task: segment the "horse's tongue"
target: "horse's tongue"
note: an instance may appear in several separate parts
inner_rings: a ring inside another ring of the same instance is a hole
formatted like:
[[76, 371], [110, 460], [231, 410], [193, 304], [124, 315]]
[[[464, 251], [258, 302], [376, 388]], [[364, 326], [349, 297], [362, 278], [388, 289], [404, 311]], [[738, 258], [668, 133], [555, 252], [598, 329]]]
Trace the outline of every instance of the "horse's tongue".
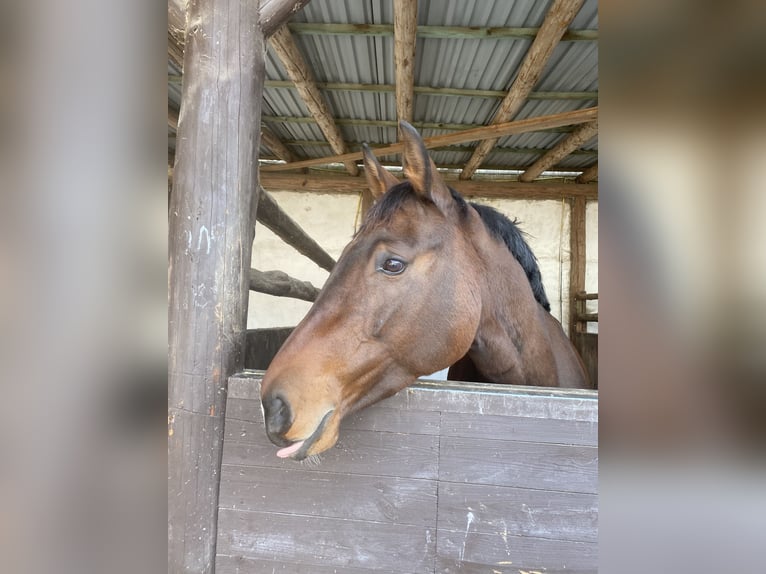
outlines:
[[305, 441], [300, 441], [291, 445], [280, 450], [276, 453], [278, 457], [283, 458], [287, 458], [292, 454], [298, 451], [303, 445]]

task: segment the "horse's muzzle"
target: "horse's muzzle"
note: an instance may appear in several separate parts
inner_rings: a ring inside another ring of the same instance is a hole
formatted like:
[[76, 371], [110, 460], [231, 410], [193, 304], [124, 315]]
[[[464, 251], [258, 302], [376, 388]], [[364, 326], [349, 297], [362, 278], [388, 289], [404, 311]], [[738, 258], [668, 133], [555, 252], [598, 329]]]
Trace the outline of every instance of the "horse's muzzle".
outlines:
[[289, 404], [279, 397], [273, 397], [265, 398], [262, 402], [266, 432], [271, 442], [278, 446], [283, 447], [290, 445], [292, 441], [285, 438], [284, 435], [289, 429], [292, 423], [292, 414]]

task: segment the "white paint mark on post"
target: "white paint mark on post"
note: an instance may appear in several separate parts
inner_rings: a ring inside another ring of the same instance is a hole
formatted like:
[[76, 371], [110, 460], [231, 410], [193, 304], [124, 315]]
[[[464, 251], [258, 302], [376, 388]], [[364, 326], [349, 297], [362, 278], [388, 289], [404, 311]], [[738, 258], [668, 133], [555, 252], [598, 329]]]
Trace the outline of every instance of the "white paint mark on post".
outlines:
[[469, 531], [471, 525], [475, 519], [473, 512], [469, 511], [467, 514], [467, 521], [464, 539], [460, 553], [460, 560], [463, 561], [466, 544]]

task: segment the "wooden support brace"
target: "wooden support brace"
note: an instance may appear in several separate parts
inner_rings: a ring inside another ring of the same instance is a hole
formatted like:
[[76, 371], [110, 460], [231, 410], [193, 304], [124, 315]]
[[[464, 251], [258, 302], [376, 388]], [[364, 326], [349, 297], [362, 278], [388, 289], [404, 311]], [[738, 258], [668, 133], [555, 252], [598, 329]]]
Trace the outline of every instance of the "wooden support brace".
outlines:
[[[513, 134], [535, 131], [590, 122], [597, 119], [598, 111], [597, 107], [532, 118], [460, 131], [455, 133], [441, 135], [423, 139], [424, 146], [429, 149], [447, 145], [457, 144], [491, 138], [497, 138]], [[260, 169], [262, 173], [266, 172], [281, 171], [351, 160], [362, 160], [362, 151], [333, 156], [303, 160], [286, 164], [263, 165]], [[399, 143], [376, 149], [375, 153], [379, 158], [386, 155], [400, 153], [403, 149], [403, 144]]]
[[593, 181], [598, 179], [598, 163], [595, 163], [584, 171], [577, 177], [575, 181], [582, 184], [589, 183]]
[[264, 34], [266, 38], [270, 37], [275, 31], [289, 20], [292, 16], [303, 8], [311, 0], [262, 0], [259, 15], [259, 22]]
[[301, 281], [290, 276], [284, 272], [276, 270], [272, 271], [262, 271], [251, 268], [249, 272], [249, 286], [250, 290], [275, 296], [299, 299], [311, 302], [315, 301], [321, 289], [319, 289], [307, 281]]
[[569, 293], [569, 335], [571, 339], [574, 333], [578, 331], [579, 324], [576, 320], [578, 314], [577, 303], [578, 294], [584, 294], [586, 265], [586, 198], [579, 197], [571, 200], [570, 239], [570, 270]]
[[[507, 122], [515, 116], [527, 100], [532, 90], [537, 83], [554, 49], [561, 39], [570, 24], [580, 9], [584, 0], [555, 0], [548, 12], [540, 29], [522, 63], [511, 88], [492, 119], [492, 124]], [[470, 179], [497, 142], [497, 139], [486, 139], [479, 144], [460, 175], [460, 179]]]
[[598, 122], [591, 122], [580, 126], [571, 134], [563, 139], [560, 143], [546, 153], [523, 173], [519, 176], [519, 180], [525, 182], [531, 182], [544, 171], [554, 166], [565, 157], [597, 135], [598, 131]]
[[322, 268], [328, 271], [332, 271], [336, 261], [328, 254], [291, 218], [280, 208], [272, 196], [263, 189], [260, 189], [257, 213], [257, 221], [264, 225], [299, 252], [313, 261]]
[[[313, 73], [304, 58], [287, 26], [282, 26], [274, 32], [269, 41], [299, 93], [304, 103], [314, 118], [336, 154], [344, 154], [347, 150], [340, 131], [333, 118], [328, 105], [324, 97], [317, 86]], [[356, 176], [360, 172], [355, 162], [348, 160], [343, 162], [349, 174]]]
[[296, 160], [295, 156], [277, 136], [269, 129], [261, 125], [261, 135], [262, 143], [268, 147], [278, 158], [287, 162], [291, 162]]

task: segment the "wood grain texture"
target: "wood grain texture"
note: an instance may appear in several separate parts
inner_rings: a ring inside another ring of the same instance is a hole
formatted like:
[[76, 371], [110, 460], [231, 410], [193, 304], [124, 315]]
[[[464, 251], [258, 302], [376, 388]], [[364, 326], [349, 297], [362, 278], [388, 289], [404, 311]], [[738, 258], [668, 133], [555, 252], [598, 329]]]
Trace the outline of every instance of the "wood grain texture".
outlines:
[[[168, 402], [168, 457], [172, 464], [168, 486], [168, 573], [214, 571], [219, 483], [227, 386], [230, 375], [243, 367], [248, 292], [246, 270], [249, 266], [255, 219], [254, 191], [258, 189], [257, 169], [264, 75], [264, 39], [257, 27], [249, 24], [256, 21], [259, 1], [232, 4], [226, 0], [205, 0], [185, 4], [183, 68], [184, 72], [171, 196], [169, 209]], [[216, 41], [231, 37], [234, 41]]]
[[596, 493], [598, 484], [598, 450], [593, 447], [567, 446], [484, 439], [474, 439], [455, 437], [442, 437], [440, 442], [439, 479], [443, 481], [518, 487], [558, 491], [586, 493]]
[[321, 465], [315, 469], [271, 468], [223, 465], [221, 479], [222, 483], [220, 504], [222, 508], [251, 511], [314, 516], [421, 526], [435, 525], [435, 514], [437, 490], [435, 481], [403, 478], [345, 474], [323, 471]]
[[[542, 24], [517, 72], [509, 91], [492, 118], [491, 124], [497, 124], [509, 121], [516, 115], [526, 101], [533, 88], [538, 82], [552, 53], [583, 4], [583, 0], [554, 0]], [[497, 138], [484, 140], [479, 144], [460, 175], [460, 179], [470, 179], [497, 142]]]
[[441, 482], [439, 486], [439, 516], [438, 529], [459, 532], [465, 532], [468, 513], [471, 513], [470, 531], [485, 534], [498, 534], [502, 536], [520, 536], [596, 543], [598, 539], [598, 499], [596, 495], [520, 488]]
[[[427, 149], [442, 146], [502, 137], [513, 134], [525, 133], [559, 127], [575, 125], [596, 120], [598, 115], [598, 107], [592, 107], [583, 109], [485, 126], [478, 128], [463, 130], [455, 133], [429, 137], [422, 140]], [[353, 161], [362, 159], [362, 151], [310, 159], [291, 163], [267, 165], [261, 166], [262, 172], [282, 171], [339, 162]], [[403, 152], [403, 144], [399, 143], [376, 149], [376, 156], [381, 157], [391, 154], [397, 154]]]
[[396, 107], [398, 120], [412, 121], [413, 117], [414, 95], [414, 77], [418, 4], [417, 0], [394, 0], [393, 4], [394, 14], [394, 62], [396, 89]]
[[598, 179], [598, 163], [596, 163], [586, 169], [576, 178], [576, 182], [582, 184], [586, 184]]
[[281, 271], [276, 270], [262, 271], [250, 268], [249, 273], [249, 288], [254, 291], [271, 295], [299, 299], [311, 302], [315, 301], [320, 291], [320, 290], [307, 281], [302, 281], [294, 278]]
[[523, 182], [531, 182], [546, 170], [555, 166], [563, 159], [597, 135], [598, 131], [598, 122], [591, 122], [577, 127], [574, 132], [567, 136], [555, 146], [547, 152], [523, 173], [519, 176], [519, 180]]
[[[333, 118], [329, 105], [317, 86], [313, 72], [303, 56], [287, 26], [283, 25], [275, 30], [270, 39], [270, 44], [282, 63], [288, 75], [293, 82], [307, 108], [314, 118], [336, 154], [344, 154], [347, 150], [341, 133]], [[342, 160], [348, 173], [355, 177], [360, 171], [353, 160]]]
[[333, 518], [238, 511], [221, 508], [220, 513], [220, 552], [227, 555], [239, 555], [250, 558], [310, 565], [368, 568], [372, 569], [380, 565], [388, 569], [401, 572], [432, 572], [436, 551], [436, 533], [432, 528], [388, 523], [363, 522]]
[[259, 374], [247, 373], [231, 378], [221, 483], [218, 567], [221, 572], [359, 572], [435, 573], [454, 572], [596, 572], [597, 565], [598, 500], [597, 495], [597, 396], [595, 392], [424, 382], [351, 416], [342, 425], [340, 444], [321, 456], [318, 466], [276, 458], [276, 448], [265, 438], [259, 401]]

